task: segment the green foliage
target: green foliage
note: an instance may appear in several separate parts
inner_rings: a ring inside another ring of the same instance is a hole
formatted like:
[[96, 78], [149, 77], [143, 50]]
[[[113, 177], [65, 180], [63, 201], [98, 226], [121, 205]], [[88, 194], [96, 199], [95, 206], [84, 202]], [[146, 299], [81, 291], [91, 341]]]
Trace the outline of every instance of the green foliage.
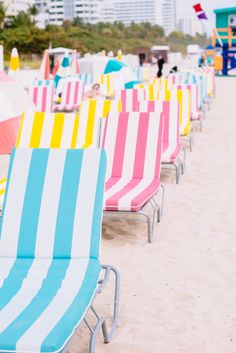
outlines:
[[120, 22], [110, 23], [100, 23], [93, 25], [84, 23], [80, 18], [76, 18], [72, 21], [65, 21], [62, 26], [47, 25], [45, 29], [38, 29], [35, 22], [35, 17], [37, 14], [37, 10], [34, 5], [29, 9], [27, 13], [21, 11], [17, 16], [5, 17], [5, 9], [0, 1], [0, 43], [4, 45], [6, 54], [9, 54], [13, 47], [17, 47], [21, 54], [41, 54], [51, 43], [53, 47], [62, 46], [76, 49], [83, 54], [87, 52], [95, 53], [104, 49], [107, 51], [121, 49], [125, 52], [132, 52], [138, 47], [150, 47], [154, 45], [170, 45], [172, 51], [178, 51], [185, 52], [187, 44], [193, 43], [203, 46], [208, 43], [207, 38], [200, 36], [192, 37], [179, 32], [173, 32], [166, 38], [162, 27], [156, 25], [154, 26], [149, 23], [140, 23], [142, 24], [132, 23], [129, 27]]

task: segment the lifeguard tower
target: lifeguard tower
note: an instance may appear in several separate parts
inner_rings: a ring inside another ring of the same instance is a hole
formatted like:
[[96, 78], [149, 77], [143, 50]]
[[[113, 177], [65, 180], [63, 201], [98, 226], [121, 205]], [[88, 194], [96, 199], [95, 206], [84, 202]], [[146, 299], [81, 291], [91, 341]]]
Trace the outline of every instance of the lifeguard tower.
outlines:
[[[217, 9], [213, 11], [216, 15], [216, 29], [213, 30], [212, 46], [216, 48], [221, 48], [222, 52], [222, 57], [219, 58], [218, 67], [221, 66], [222, 71], [222, 75], [228, 75], [228, 72], [236, 67], [236, 7], [231, 7], [229, 8]], [[217, 62], [215, 62], [215, 63], [217, 67]]]

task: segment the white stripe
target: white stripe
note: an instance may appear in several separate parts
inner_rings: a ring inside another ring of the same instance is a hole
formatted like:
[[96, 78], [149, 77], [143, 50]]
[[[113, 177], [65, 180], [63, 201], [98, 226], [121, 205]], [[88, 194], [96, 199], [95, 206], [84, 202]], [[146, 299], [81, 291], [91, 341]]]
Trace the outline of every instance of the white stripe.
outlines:
[[[89, 150], [85, 149], [84, 151], [79, 186], [77, 198], [76, 208], [74, 218], [73, 236], [72, 241], [71, 257], [82, 258], [90, 256], [90, 252], [91, 232], [93, 224], [93, 220], [94, 204], [96, 192], [98, 175], [100, 160], [100, 153], [97, 152], [97, 150]], [[89, 152], [90, 159], [86, 158], [86, 156]]]
[[31, 111], [30, 112], [26, 112], [24, 115], [22, 127], [21, 134], [19, 142], [19, 147], [29, 147], [30, 143], [30, 141], [34, 119], [35, 112]]
[[5, 307], [1, 309], [0, 314], [0, 333], [6, 329], [20, 314], [29, 304], [31, 301], [37, 294], [43, 282], [47, 275], [48, 269], [51, 263], [52, 259], [44, 259], [43, 261], [40, 259], [35, 259], [32, 264], [26, 277], [23, 281], [21, 287], [17, 293], [9, 302]]
[[156, 161], [156, 156], [157, 146], [158, 144], [162, 144], [162, 141], [159, 141], [158, 136], [159, 135], [160, 121], [161, 107], [159, 104], [158, 111], [158, 115], [155, 111], [155, 113], [150, 113], [149, 118], [148, 132], [147, 137], [146, 144], [145, 161], [143, 174], [143, 178], [147, 178], [153, 180], [155, 175]]
[[[49, 154], [47, 167], [46, 171], [40, 211], [38, 223], [38, 227], [37, 232], [35, 250], [35, 257], [42, 257], [44, 258], [53, 256], [53, 251], [54, 245], [56, 224], [61, 190], [61, 186], [63, 177], [65, 160], [66, 154], [66, 150], [56, 149], [51, 149]], [[54, 202], [50, 202], [51, 199]]]
[[50, 146], [52, 136], [54, 121], [55, 121], [53, 113], [45, 113], [44, 115], [44, 119], [41, 136], [40, 143], [40, 148], [49, 148]]
[[74, 126], [75, 122], [76, 114], [72, 113], [69, 113], [65, 115], [64, 122], [63, 131], [61, 141], [60, 148], [71, 148], [72, 137], [73, 135]]
[[11, 270], [14, 265], [14, 263], [16, 259], [14, 258], [1, 258], [0, 261], [0, 288], [1, 288], [4, 282], [4, 281], [8, 276]]
[[5, 213], [2, 222], [1, 243], [0, 252], [0, 256], [11, 257], [15, 257], [17, 253], [18, 241], [20, 227], [21, 221], [21, 217], [23, 208], [28, 174], [31, 160], [32, 150], [30, 149], [17, 149], [15, 153], [15, 157], [14, 162], [12, 167], [11, 178], [9, 183], [7, 199], [5, 205]]
[[82, 260], [71, 260], [64, 279], [62, 282], [61, 287], [58, 291], [56, 295], [49, 305], [44, 311], [41, 315], [21, 337], [18, 341], [16, 345], [16, 350], [23, 351], [27, 349], [28, 342], [33, 342], [35, 351], [40, 352], [41, 344], [57, 323], [63, 316], [71, 304], [78, 292], [83, 282], [88, 264], [88, 259]]
[[89, 109], [90, 101], [83, 101], [82, 105], [80, 106], [79, 119], [79, 126], [78, 133], [77, 137], [76, 148], [80, 148], [84, 145], [86, 138], [86, 131], [88, 120]]
[[116, 136], [118, 125], [118, 120], [119, 113], [111, 112], [110, 112], [107, 119], [106, 132], [106, 134], [104, 148], [107, 154], [107, 161], [106, 180], [111, 176], [111, 175], [113, 163], [114, 152], [115, 150]]

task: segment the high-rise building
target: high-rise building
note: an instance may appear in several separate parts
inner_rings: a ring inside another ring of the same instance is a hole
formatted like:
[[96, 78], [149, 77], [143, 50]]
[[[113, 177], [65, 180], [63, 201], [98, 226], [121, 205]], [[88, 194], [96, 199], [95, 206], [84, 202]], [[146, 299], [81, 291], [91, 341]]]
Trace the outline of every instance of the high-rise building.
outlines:
[[131, 22], [139, 23], [144, 22], [148, 22], [152, 24], [156, 24], [157, 23], [156, 14], [157, 13], [156, 8], [157, 1], [153, 0], [116, 0], [115, 3], [116, 17], [117, 21], [119, 21], [125, 24], [126, 25], [133, 23]]
[[185, 18], [179, 20], [179, 24], [178, 29], [185, 34], [187, 34], [193, 36], [195, 36], [197, 32], [198, 33], [201, 35], [205, 34], [204, 33], [204, 29], [202, 21], [200, 21], [197, 19], [191, 19]]
[[28, 8], [34, 4], [34, 0], [3, 0], [2, 2], [6, 10], [6, 15], [9, 16], [14, 16], [18, 14], [21, 11], [27, 12]]
[[175, 30], [176, 30], [176, 1], [174, 0], [162, 0], [161, 9], [161, 24], [164, 30], [166, 35], [168, 35]]

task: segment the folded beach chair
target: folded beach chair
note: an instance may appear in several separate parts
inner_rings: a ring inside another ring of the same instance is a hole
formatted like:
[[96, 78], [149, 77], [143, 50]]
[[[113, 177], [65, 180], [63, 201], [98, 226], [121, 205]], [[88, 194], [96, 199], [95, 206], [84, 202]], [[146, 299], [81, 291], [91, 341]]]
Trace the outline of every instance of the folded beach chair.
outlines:
[[[105, 152], [100, 150], [30, 149], [14, 149], [11, 156], [6, 195], [4, 203], [0, 234], [0, 352], [64, 352], [76, 327], [85, 322], [91, 332], [90, 353], [94, 352], [95, 341], [98, 331], [102, 326], [105, 342], [109, 342], [117, 324], [119, 297], [119, 273], [111, 266], [101, 266], [99, 260], [102, 208], [106, 162]], [[106, 284], [111, 270], [115, 275], [115, 290], [114, 315], [111, 330], [108, 332], [104, 317], [98, 315], [93, 306], [94, 299]], [[94, 327], [89, 324], [85, 317], [89, 309], [97, 321]]]
[[191, 121], [194, 122], [198, 122], [199, 124], [200, 131], [202, 131], [202, 127], [203, 113], [204, 112], [200, 111], [199, 102], [199, 88], [197, 84], [188, 84], [187, 86], [190, 91], [191, 103]]
[[163, 136], [162, 155], [161, 159], [162, 163], [162, 168], [169, 166], [174, 166], [176, 174], [176, 183], [178, 184], [181, 172], [184, 172], [186, 156], [185, 148], [182, 145], [180, 140], [179, 123], [179, 104], [177, 100], [173, 100], [169, 101], [148, 101], [140, 102], [139, 107], [139, 111], [142, 112], [146, 111], [149, 112], [156, 112], [157, 116], [162, 112], [163, 112], [164, 119]]
[[52, 112], [53, 110], [54, 96], [54, 90], [53, 81], [47, 81], [50, 83], [45, 84], [41, 84], [41, 82], [39, 82], [39, 84], [34, 83], [29, 89], [29, 95], [33, 102], [36, 106], [38, 111], [45, 112]]
[[54, 104], [54, 111], [69, 111], [78, 110], [83, 98], [84, 94], [84, 89], [85, 85], [84, 81], [79, 80], [77, 77], [70, 77], [65, 79], [64, 79], [61, 84], [61, 90], [62, 88], [61, 97], [61, 103], [57, 104]]
[[142, 89], [124, 89], [120, 90], [117, 90], [115, 95], [115, 99], [117, 100], [121, 100], [122, 104], [122, 111], [124, 112], [128, 112], [137, 111], [137, 109], [139, 102], [145, 99], [145, 91]]
[[[156, 219], [160, 220], [163, 202], [164, 190], [163, 186], [160, 182], [161, 156], [163, 129], [163, 117], [161, 113], [159, 118], [153, 113], [128, 113], [110, 114], [106, 120], [105, 130], [103, 138], [103, 146], [106, 151], [108, 163], [106, 179], [105, 198], [105, 214], [116, 215], [131, 213], [145, 217], [148, 223], [148, 241], [151, 242], [154, 234]], [[162, 188], [162, 203], [159, 205], [154, 197]], [[153, 207], [153, 212], [152, 217], [147, 213], [145, 208], [148, 203]]]

